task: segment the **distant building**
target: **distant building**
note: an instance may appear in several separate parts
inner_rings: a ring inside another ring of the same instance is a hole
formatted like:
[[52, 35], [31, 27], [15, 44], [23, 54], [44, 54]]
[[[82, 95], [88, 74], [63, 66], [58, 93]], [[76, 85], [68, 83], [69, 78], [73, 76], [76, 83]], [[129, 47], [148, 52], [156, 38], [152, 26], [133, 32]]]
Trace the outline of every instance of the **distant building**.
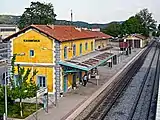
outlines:
[[140, 34], [131, 34], [133, 35], [129, 35], [123, 39], [129, 44], [130, 47], [135, 48], [142, 48], [146, 46], [147, 42], [147, 37], [144, 36]]
[[0, 84], [4, 84], [5, 74], [6, 73], [7, 75], [7, 67], [5, 61], [7, 61], [8, 57], [8, 55], [9, 51], [8, 51], [10, 47], [10, 44], [6, 42], [3, 42], [3, 38], [4, 39], [13, 34], [19, 31], [18, 27], [16, 25], [0, 24]]
[[106, 48], [110, 47], [109, 42], [109, 40], [113, 38], [113, 37], [102, 32], [101, 33], [99, 28], [89, 29], [88, 30], [83, 28], [82, 27], [83, 30], [89, 34], [89, 33], [95, 36], [95, 49], [98, 50], [106, 49]]
[[0, 44], [0, 84], [4, 84], [5, 76], [5, 72], [7, 74], [8, 69], [7, 68], [6, 62], [8, 58], [8, 54], [9, 50], [8, 52], [9, 48], [9, 43], [5, 43], [1, 41]]
[[18, 27], [15, 25], [1, 24], [0, 25], [0, 40], [4, 39], [9, 36], [19, 31]]

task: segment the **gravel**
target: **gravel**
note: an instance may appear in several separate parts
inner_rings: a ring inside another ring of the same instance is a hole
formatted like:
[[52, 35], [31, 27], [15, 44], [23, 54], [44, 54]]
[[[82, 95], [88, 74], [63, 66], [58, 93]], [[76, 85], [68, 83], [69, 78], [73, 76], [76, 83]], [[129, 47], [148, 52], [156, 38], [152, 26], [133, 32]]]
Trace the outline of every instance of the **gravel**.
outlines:
[[132, 81], [128, 87], [123, 93], [120, 97], [116, 102], [116, 103], [107, 115], [105, 119], [108, 120], [127, 120], [129, 114], [135, 99], [139, 90], [141, 84], [143, 80], [143, 79], [148, 67], [149, 67], [149, 63], [151, 62], [151, 57], [152, 59], [155, 49], [156, 48], [152, 48], [148, 55], [147, 56], [144, 62], [144, 63], [136, 75], [134, 76]]
[[[156, 54], [156, 56], [154, 60], [156, 62], [153, 62], [153, 64], [150, 70], [151, 71], [149, 75], [143, 90], [141, 97], [137, 106], [137, 108], [133, 117], [133, 120], [137, 120], [138, 119], [142, 120], [146, 120], [147, 118], [148, 111], [150, 106], [150, 99], [152, 95], [152, 89], [154, 82], [154, 81], [156, 74], [156, 69], [158, 56], [158, 52]], [[160, 50], [156, 50], [158, 51], [159, 51]]]

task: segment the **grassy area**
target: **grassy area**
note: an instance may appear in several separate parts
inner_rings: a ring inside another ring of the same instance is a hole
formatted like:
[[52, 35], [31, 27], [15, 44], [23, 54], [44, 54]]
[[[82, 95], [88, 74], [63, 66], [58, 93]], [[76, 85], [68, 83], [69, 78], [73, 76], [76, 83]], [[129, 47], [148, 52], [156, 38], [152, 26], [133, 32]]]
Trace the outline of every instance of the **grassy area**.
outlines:
[[[23, 103], [23, 117], [20, 117], [20, 112], [19, 103], [15, 103], [11, 105], [8, 105], [8, 117], [13, 118], [22, 118], [22, 119], [27, 117], [36, 111], [36, 104], [27, 103]], [[0, 115], [3, 115], [4, 111], [4, 105], [0, 105]], [[38, 109], [40, 109], [42, 106], [43, 105], [38, 105]]]

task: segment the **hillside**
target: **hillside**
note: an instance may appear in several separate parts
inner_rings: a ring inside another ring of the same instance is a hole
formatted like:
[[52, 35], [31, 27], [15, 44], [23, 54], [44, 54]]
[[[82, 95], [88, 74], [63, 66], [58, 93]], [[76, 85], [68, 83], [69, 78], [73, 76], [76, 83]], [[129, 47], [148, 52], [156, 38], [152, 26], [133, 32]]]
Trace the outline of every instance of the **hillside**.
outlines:
[[[90, 28], [101, 28], [102, 29], [107, 27], [107, 24], [90, 24], [86, 22], [78, 21], [74, 21], [72, 24], [75, 26], [79, 27]], [[56, 20], [55, 24], [58, 25], [71, 25], [71, 22], [70, 21], [62, 20]]]
[[[6, 15], [0, 15], [0, 24], [17, 24], [20, 18], [20, 16]], [[80, 21], [74, 21], [72, 24], [75, 26], [79, 27], [90, 28], [102, 28], [100, 29], [106, 28], [108, 24], [100, 24], [94, 23], [96, 24], [90, 24], [86, 22]], [[71, 25], [71, 22], [70, 21], [62, 20], [56, 20], [55, 23], [57, 25]]]
[[20, 18], [20, 16], [6, 15], [0, 15], [0, 24], [17, 24]]

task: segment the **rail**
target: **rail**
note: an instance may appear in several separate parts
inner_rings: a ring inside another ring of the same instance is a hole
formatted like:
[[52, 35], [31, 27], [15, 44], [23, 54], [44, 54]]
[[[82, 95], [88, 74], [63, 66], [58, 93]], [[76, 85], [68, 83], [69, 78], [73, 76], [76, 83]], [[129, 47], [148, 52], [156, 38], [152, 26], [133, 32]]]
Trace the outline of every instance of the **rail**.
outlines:
[[[100, 120], [104, 119], [106, 115], [110, 110], [113, 106], [116, 101], [121, 94], [122, 92], [128, 85], [131, 81], [132, 76], [134, 76], [138, 70], [139, 70], [142, 65], [142, 64], [145, 59], [145, 58], [149, 52], [153, 44], [155, 44], [155, 42], [153, 42], [153, 43], [149, 45], [148, 49], [146, 49], [146, 51], [135, 61], [136, 65], [135, 64], [131, 66], [130, 67], [128, 70], [129, 75], [126, 75], [121, 78], [117, 83], [115, 83], [114, 87], [111, 88], [106, 94], [97, 104], [91, 111], [83, 120]], [[116, 89], [119, 88], [119, 90]]]

